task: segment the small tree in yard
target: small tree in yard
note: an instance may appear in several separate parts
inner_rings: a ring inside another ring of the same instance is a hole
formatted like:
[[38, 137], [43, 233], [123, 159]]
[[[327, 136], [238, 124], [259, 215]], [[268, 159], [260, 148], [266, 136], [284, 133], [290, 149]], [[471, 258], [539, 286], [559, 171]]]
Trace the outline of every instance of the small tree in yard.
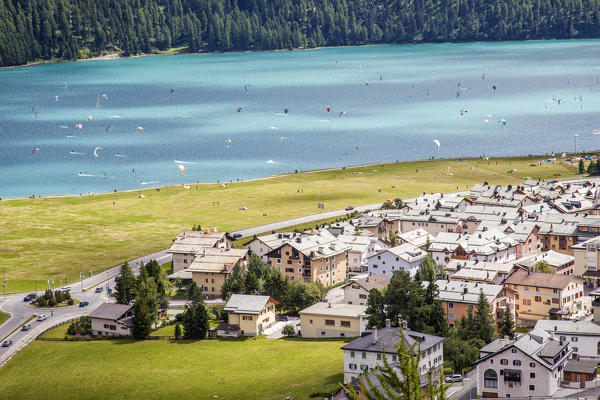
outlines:
[[177, 338], [181, 337], [182, 334], [180, 325], [178, 324], [175, 325], [174, 334], [175, 338]]
[[187, 307], [183, 315], [183, 323], [184, 337], [190, 339], [204, 339], [208, 333], [209, 327], [209, 319], [208, 312], [202, 300], [193, 305]]
[[282, 331], [282, 334], [288, 337], [295, 336], [296, 333], [294, 328], [292, 325], [286, 324], [288, 325], [285, 325]]
[[583, 159], [580, 159], [579, 162], [578, 169], [578, 173], [581, 175], [585, 173], [585, 167]]

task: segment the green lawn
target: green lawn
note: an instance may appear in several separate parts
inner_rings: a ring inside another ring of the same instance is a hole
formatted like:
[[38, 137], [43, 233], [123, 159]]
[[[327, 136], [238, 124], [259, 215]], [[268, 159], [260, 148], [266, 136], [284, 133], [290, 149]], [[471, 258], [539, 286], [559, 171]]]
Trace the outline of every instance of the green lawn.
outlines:
[[7, 320], [10, 318], [10, 314], [2, 311], [0, 311], [0, 325], [1, 325]]
[[[77, 281], [80, 271], [97, 273], [124, 261], [169, 247], [175, 235], [183, 229], [189, 229], [195, 224], [230, 231], [309, 214], [356, 205], [382, 202], [389, 198], [415, 196], [424, 191], [431, 192], [464, 190], [487, 179], [492, 184], [518, 184], [523, 176], [546, 179], [558, 174], [563, 178], [575, 176], [577, 167], [560, 162], [532, 168], [529, 163], [546, 157], [455, 161], [441, 160], [399, 163], [295, 174], [254, 181], [230, 183], [225, 189], [213, 184], [192, 185], [190, 190], [177, 186], [164, 187], [160, 192], [153, 190], [111, 193], [80, 198], [69, 197], [4, 200], [0, 202], [0, 258], [8, 279], [6, 291], [31, 291], [37, 279], [37, 288], [45, 287], [47, 279], [68, 278], [70, 282]], [[325, 210], [317, 209], [318, 202], [325, 203]], [[518, 169], [517, 174], [507, 174], [509, 169]], [[144, 193], [145, 199], [138, 199], [138, 193]], [[247, 210], [238, 210], [245, 205]]]
[[343, 380], [343, 356], [340, 348], [346, 342], [338, 340], [310, 340], [294, 339], [272, 340], [259, 338], [242, 341], [225, 341], [209, 340], [193, 342], [145, 341], [47, 342], [35, 341], [0, 370], [0, 393], [9, 394], [11, 399], [162, 399], [283, 399], [288, 396], [298, 399], [308, 399], [311, 393], [334, 391]]

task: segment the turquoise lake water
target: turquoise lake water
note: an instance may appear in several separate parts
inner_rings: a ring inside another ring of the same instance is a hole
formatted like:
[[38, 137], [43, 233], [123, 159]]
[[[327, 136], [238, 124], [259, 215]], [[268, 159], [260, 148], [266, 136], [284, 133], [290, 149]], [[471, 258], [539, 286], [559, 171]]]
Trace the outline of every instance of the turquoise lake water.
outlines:
[[[36, 195], [71, 194], [142, 188], [159, 185], [255, 178], [292, 171], [400, 160], [489, 155], [517, 155], [574, 150], [576, 133], [578, 150], [600, 148], [600, 137], [589, 133], [600, 128], [600, 41], [596, 40], [380, 46], [354, 47], [266, 53], [244, 53], [189, 55], [50, 64], [0, 71], [0, 198]], [[185, 174], [181, 176], [179, 165], [186, 166]], [[437, 152], [433, 139], [442, 143]]]

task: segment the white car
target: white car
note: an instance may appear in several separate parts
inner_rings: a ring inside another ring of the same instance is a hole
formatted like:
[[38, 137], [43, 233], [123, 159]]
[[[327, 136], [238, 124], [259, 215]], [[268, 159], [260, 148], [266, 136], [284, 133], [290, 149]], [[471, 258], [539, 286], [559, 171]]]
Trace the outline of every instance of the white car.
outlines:
[[43, 321], [47, 319], [47, 316], [43, 314], [40, 314], [37, 318], [36, 320], [39, 321]]

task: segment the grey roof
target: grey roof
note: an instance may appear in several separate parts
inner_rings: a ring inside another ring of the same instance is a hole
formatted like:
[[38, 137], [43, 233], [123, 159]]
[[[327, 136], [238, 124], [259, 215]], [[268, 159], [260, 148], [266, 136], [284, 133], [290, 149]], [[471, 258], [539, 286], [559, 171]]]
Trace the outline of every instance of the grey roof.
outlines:
[[379, 274], [374, 274], [369, 276], [365, 278], [355, 280], [348, 283], [343, 286], [345, 288], [353, 284], [357, 284], [363, 288], [367, 291], [374, 289], [380, 290], [387, 286], [390, 282], [390, 278], [386, 275], [382, 273], [377, 273]]
[[131, 305], [125, 304], [103, 303], [89, 314], [91, 318], [97, 318], [115, 320], [119, 319], [122, 316], [129, 311], [132, 307]]
[[[400, 342], [400, 328], [382, 328], [377, 330], [377, 341], [373, 344], [373, 338], [374, 332], [351, 342], [342, 347], [343, 350], [365, 351], [372, 352], [382, 352], [385, 348], [385, 353], [396, 354], [396, 349], [395, 344]], [[427, 350], [437, 344], [443, 342], [445, 338], [437, 336], [409, 330], [403, 330], [407, 347], [419, 341], [421, 351]]]
[[600, 324], [590, 321], [562, 320], [538, 320], [535, 326], [536, 329], [540, 329], [549, 332], [555, 332], [555, 334], [586, 335], [595, 335], [600, 336]]
[[259, 314], [265, 306], [269, 300], [271, 296], [249, 295], [237, 294], [233, 294], [227, 303], [224, 308], [225, 311], [231, 311], [235, 313], [250, 314]]
[[563, 370], [569, 372], [581, 373], [594, 374], [598, 365], [598, 360], [569, 360]]
[[540, 357], [549, 358], [553, 358], [559, 354], [566, 345], [566, 344], [556, 340], [551, 340], [544, 346], [543, 347], [539, 353], [538, 353]]
[[239, 331], [240, 330], [240, 326], [236, 324], [223, 323], [219, 323], [215, 328], [217, 330], [235, 331]]
[[[502, 285], [466, 282], [439, 280], [435, 281], [439, 291], [437, 298], [436, 299], [443, 301], [462, 303], [477, 304], [480, 292], [484, 294], [490, 304], [499, 296], [503, 289]], [[424, 287], [426, 287], [428, 283], [427, 282], [423, 282]]]

